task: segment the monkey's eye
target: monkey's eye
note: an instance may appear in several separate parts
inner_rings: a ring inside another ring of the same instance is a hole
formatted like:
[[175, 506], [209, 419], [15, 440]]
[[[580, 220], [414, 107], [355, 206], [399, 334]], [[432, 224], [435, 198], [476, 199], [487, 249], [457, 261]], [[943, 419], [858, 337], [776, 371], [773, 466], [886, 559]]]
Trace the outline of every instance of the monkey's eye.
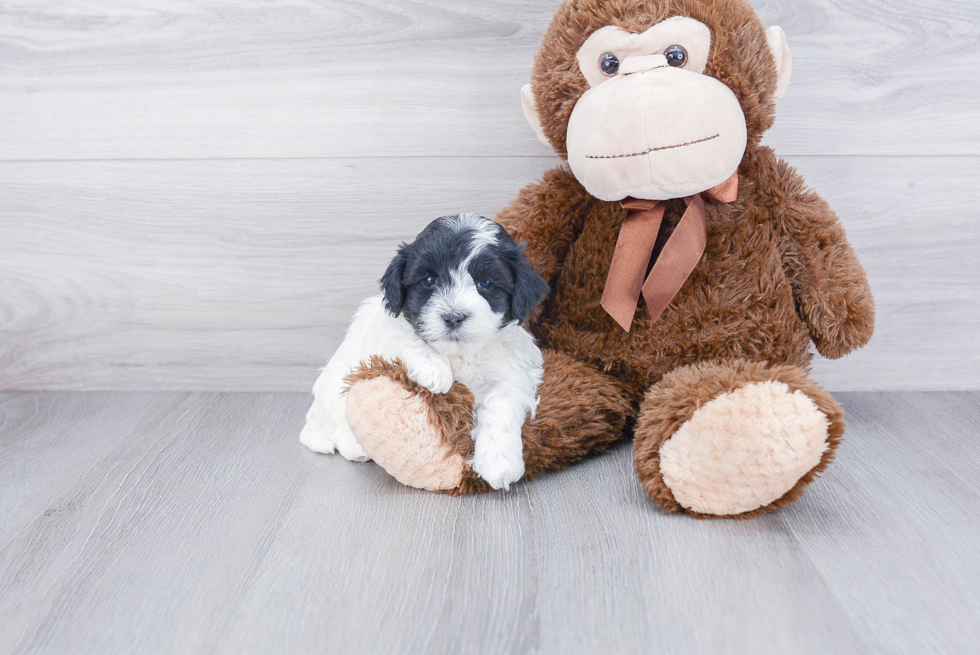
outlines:
[[438, 278], [434, 276], [429, 276], [422, 280], [422, 285], [426, 288], [431, 288], [435, 287], [438, 282]]
[[620, 65], [620, 60], [612, 53], [607, 52], [600, 56], [599, 65], [601, 72], [606, 76], [611, 77], [617, 75]]
[[688, 57], [686, 49], [679, 45], [673, 45], [664, 50], [664, 56], [666, 57], [668, 65], [674, 67], [682, 67], [687, 63]]
[[490, 291], [494, 286], [493, 282], [489, 280], [483, 280], [478, 282], [476, 286], [481, 290], [486, 291]]

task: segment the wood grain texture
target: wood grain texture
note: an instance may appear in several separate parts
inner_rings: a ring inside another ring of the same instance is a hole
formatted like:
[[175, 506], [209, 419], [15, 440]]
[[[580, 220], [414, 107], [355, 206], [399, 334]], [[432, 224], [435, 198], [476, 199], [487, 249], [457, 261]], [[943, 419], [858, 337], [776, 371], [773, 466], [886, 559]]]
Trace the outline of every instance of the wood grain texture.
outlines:
[[[466, 210], [492, 215], [556, 160], [549, 158], [425, 159], [266, 160], [262, 161], [0, 163], [0, 233], [6, 249], [0, 264], [0, 389], [96, 389], [307, 390], [340, 339], [358, 301], [369, 295], [400, 240], [409, 239], [435, 216]], [[980, 225], [975, 204], [964, 192], [980, 174], [980, 158], [931, 159], [927, 170], [918, 158], [802, 158], [791, 159], [838, 211], [868, 271], [878, 303], [878, 328], [871, 346], [841, 361], [815, 363], [816, 377], [831, 389], [937, 389], [980, 388], [980, 346], [973, 337], [980, 329]]]
[[870, 344], [842, 360], [832, 361], [817, 357], [813, 364], [814, 377], [831, 390], [929, 390], [980, 389], [980, 349], [973, 346], [980, 324], [980, 212], [965, 190], [980, 173], [980, 158], [848, 158], [790, 158], [810, 184], [824, 196], [840, 216], [868, 274], [876, 302], [876, 332]]
[[[517, 91], [527, 81], [534, 53], [558, 1], [437, 0], [426, 2], [208, 0], [203, 2], [112, 0], [15, 0], [0, 7], [0, 160], [81, 159], [452, 156], [538, 156], [548, 154], [524, 124]], [[769, 139], [784, 155], [980, 155], [980, 124], [975, 120], [980, 88], [975, 74], [980, 45], [976, 37], [980, 16], [971, 0], [941, 0], [925, 3], [908, 0], [806, 0], [792, 3], [756, 0], [763, 21], [784, 26], [794, 53], [794, 79]]]
[[[841, 399], [847, 412], [848, 430], [838, 458], [827, 476], [836, 483], [821, 484], [785, 517], [792, 535], [824, 580], [837, 591], [837, 599], [875, 652], [974, 653], [980, 636], [980, 576], [975, 545], [980, 539], [980, 446], [975, 438], [980, 431], [980, 397], [976, 394], [845, 394]], [[866, 557], [847, 556], [864, 551]]]
[[[209, 652], [231, 615], [228, 610], [242, 593], [276, 533], [284, 511], [310, 471], [313, 460], [298, 457], [293, 429], [296, 418], [302, 418], [304, 397], [155, 396], [147, 409], [144, 397], [116, 398], [116, 416], [88, 425], [85, 433], [74, 437], [80, 444], [104, 431], [113, 435], [117, 444], [94, 465], [81, 467], [75, 475], [52, 483], [33, 480], [34, 492], [46, 498], [50, 507], [9, 528], [0, 545], [0, 653], [73, 652]], [[41, 400], [52, 414], [72, 398], [58, 395]], [[136, 428], [131, 414], [139, 414]]]
[[[357, 302], [369, 293], [395, 245], [436, 216], [465, 209], [491, 215], [556, 160], [524, 124], [516, 97], [557, 0], [531, 3], [433, 0], [426, 2], [245, 1], [13, 0], [0, 9], [0, 389], [122, 389], [305, 390], [337, 343]], [[953, 0], [924, 4], [903, 0], [757, 2], [762, 20], [784, 26], [793, 48], [795, 78], [767, 141], [796, 165], [841, 214], [866, 265], [880, 306], [877, 334], [870, 347], [842, 362], [816, 361], [815, 376], [831, 389], [980, 389], [980, 348], [973, 337], [980, 326], [978, 213], [967, 191], [980, 173], [980, 88], [973, 68], [980, 51], [975, 3]]]
[[[134, 396], [128, 400], [126, 412], [120, 414], [118, 399], [109, 394], [78, 394], [64, 397], [58, 402], [49, 394], [4, 394], [0, 400], [0, 548], [27, 522], [42, 514], [48, 518], [70, 510], [80, 502], [86, 502], [85, 495], [70, 499], [64, 507], [49, 505], [50, 497], [37, 491], [68, 484], [85, 471], [104, 462], [107, 454], [120, 447], [122, 441], [136, 429], [140, 421], [155, 410], [158, 420], [177, 403], [161, 402], [150, 394]], [[113, 430], [99, 429], [108, 422], [112, 422]]]
[[[1, 489], [10, 471], [23, 470], [32, 497], [20, 495], [0, 537], [0, 653], [252, 653], [291, 652], [522, 653], [775, 653], [970, 653], [980, 637], [980, 558], [974, 545], [980, 537], [980, 448], [972, 438], [980, 428], [980, 394], [842, 394], [850, 427], [836, 462], [796, 506], [749, 522], [705, 521], [661, 514], [634, 477], [628, 443], [563, 472], [518, 485], [511, 493], [452, 498], [402, 487], [375, 466], [309, 453], [296, 440], [309, 396], [302, 394], [152, 394], [0, 393]], [[80, 466], [68, 476], [33, 475], [39, 461], [59, 461], [61, 447], [75, 447]], [[91, 445], [87, 453], [58, 434], [77, 416], [71, 442]], [[44, 446], [23, 449], [14, 442], [25, 439]]]

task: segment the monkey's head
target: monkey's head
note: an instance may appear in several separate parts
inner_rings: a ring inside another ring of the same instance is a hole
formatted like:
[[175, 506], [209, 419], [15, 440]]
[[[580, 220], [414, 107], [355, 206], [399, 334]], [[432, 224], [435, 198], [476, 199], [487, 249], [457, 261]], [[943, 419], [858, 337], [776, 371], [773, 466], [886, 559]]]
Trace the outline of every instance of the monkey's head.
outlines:
[[736, 172], [748, 145], [756, 145], [773, 121], [774, 100], [784, 94], [791, 72], [791, 59], [783, 31], [776, 26], [766, 31], [751, 7], [743, 0], [566, 0], [556, 12], [536, 57], [531, 84], [522, 88], [523, 111], [540, 139], [566, 158], [573, 173], [589, 193], [602, 200], [617, 201], [629, 197], [660, 200], [694, 195], [724, 182]]

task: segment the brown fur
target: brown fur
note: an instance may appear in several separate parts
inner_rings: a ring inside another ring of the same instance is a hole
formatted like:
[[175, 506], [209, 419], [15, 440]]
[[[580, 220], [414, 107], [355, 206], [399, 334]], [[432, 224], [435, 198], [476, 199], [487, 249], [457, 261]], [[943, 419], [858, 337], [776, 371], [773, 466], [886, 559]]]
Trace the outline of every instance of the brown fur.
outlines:
[[[591, 454], [600, 452], [624, 436], [624, 421], [632, 408], [616, 382], [563, 354], [545, 350], [544, 359], [548, 374], [539, 389], [541, 399], [534, 418], [526, 423], [523, 430], [523, 451], [525, 462], [525, 480], [564, 468]], [[408, 378], [406, 369], [400, 361], [391, 362], [378, 357], [374, 357], [356, 369], [344, 380], [348, 386], [380, 376], [385, 376], [422, 398], [429, 408], [430, 419], [438, 423], [446, 448], [446, 456], [459, 455], [468, 461], [472, 457], [473, 443], [471, 437], [473, 396], [466, 387], [456, 383], [448, 394], [433, 394]], [[452, 495], [491, 491], [490, 487], [466, 465], [460, 487], [444, 492]]]
[[[539, 389], [540, 400], [535, 417], [526, 423], [522, 432], [525, 469], [524, 481], [545, 473], [557, 471], [577, 462], [589, 455], [603, 451], [616, 441], [623, 438], [625, 418], [630, 412], [630, 404], [615, 381], [566, 355], [546, 350], [544, 354], [544, 365], [547, 373]], [[467, 467], [462, 484], [454, 493], [470, 493], [490, 490], [489, 486]], [[472, 441], [467, 433], [457, 433], [464, 443], [456, 447], [471, 453]]]
[[368, 362], [363, 362], [344, 378], [345, 385], [349, 388], [358, 382], [384, 376], [401, 385], [408, 391], [420, 397], [429, 408], [430, 419], [437, 425], [447, 448], [446, 455], [459, 454], [468, 460], [472, 455], [472, 441], [469, 437], [473, 423], [472, 419], [474, 398], [472, 393], [465, 385], [455, 382], [448, 393], [442, 394], [435, 394], [409, 378], [404, 364], [398, 359], [390, 361], [378, 356], [372, 356]]
[[[573, 106], [588, 87], [574, 54], [594, 30], [614, 24], [637, 34], [669, 16], [690, 16], [712, 29], [712, 46], [705, 72], [726, 84], [737, 96], [747, 121], [748, 144], [739, 168], [739, 198], [731, 204], [707, 206], [707, 245], [701, 261], [657, 322], [652, 321], [641, 302], [630, 332], [624, 332], [600, 306], [602, 291], [625, 212], [618, 203], [606, 203], [590, 196], [565, 166], [548, 171], [540, 182], [529, 185], [496, 217], [517, 241], [526, 243], [527, 259], [550, 284], [550, 293], [528, 323], [546, 352], [537, 418], [526, 423], [523, 433], [527, 478], [564, 467], [605, 448], [638, 420], [634, 453], [637, 474], [652, 497], [669, 512], [684, 511], [663, 482], [659, 469], [659, 449], [705, 401], [754, 381], [778, 380], [808, 395], [829, 420], [831, 445], [818, 464], [779, 500], [737, 518], [752, 516], [792, 503], [831, 460], [844, 430], [842, 412], [835, 400], [807, 377], [811, 340], [825, 357], [839, 357], [867, 343], [874, 329], [874, 304], [866, 277], [835, 214], [792, 168], [759, 142], [773, 120], [776, 71], [761, 23], [745, 0], [567, 0], [558, 8], [535, 61], [531, 83], [544, 133], [560, 154], [565, 155], [565, 132]], [[444, 399], [408, 381], [403, 368], [392, 365], [379, 374], [389, 375], [425, 398], [442, 425], [448, 452], [470, 456], [472, 398], [456, 387]], [[490, 489], [468, 469], [456, 494]], [[669, 232], [684, 205], [672, 202], [663, 220]]]
[[661, 0], [657, 1], [627, 0], [566, 0], [557, 10], [543, 39], [532, 72], [532, 88], [545, 135], [562, 157], [566, 154], [565, 137], [569, 118], [576, 102], [589, 88], [574, 55], [593, 32], [604, 26], [613, 25], [634, 33], [640, 33], [657, 23], [671, 16], [689, 16], [707, 25], [712, 30], [712, 43], [705, 73], [725, 83], [736, 94], [746, 118], [750, 146], [757, 145], [763, 133], [771, 126], [774, 116], [773, 94], [776, 88], [775, 62], [769, 53], [764, 27], [751, 7], [741, 0]]
[[805, 371], [795, 366], [769, 366], [763, 362], [732, 361], [706, 362], [672, 371], [648, 391], [641, 406], [633, 444], [634, 464], [638, 476], [652, 498], [667, 511], [673, 513], [685, 511], [700, 518], [711, 516], [687, 510], [677, 503], [661, 476], [659, 449], [699, 408], [719, 395], [733, 391], [753, 382], [778, 381], [786, 384], [791, 392], [799, 390], [806, 394], [828, 418], [828, 446], [819, 464], [809, 472], [783, 497], [759, 509], [734, 515], [728, 518], [747, 518], [772, 511], [795, 501], [802, 495], [803, 489], [829, 465], [844, 433], [843, 411], [831, 396], [808, 378]]
[[[828, 463], [844, 429], [839, 405], [804, 374], [811, 360], [810, 341], [827, 357], [839, 357], [867, 343], [873, 331], [874, 305], [866, 276], [836, 216], [792, 168], [759, 142], [773, 119], [776, 72], [762, 25], [748, 4], [740, 0], [580, 0], [563, 2], [544, 38], [533, 69], [532, 86], [544, 132], [561, 155], [565, 153], [565, 133], [571, 110], [588, 85], [578, 69], [575, 53], [593, 31], [611, 23], [637, 33], [670, 16], [685, 15], [705, 23], [712, 31], [712, 47], [706, 71], [729, 86], [738, 98], [747, 120], [748, 144], [739, 169], [739, 198], [731, 205], [707, 205], [708, 243], [702, 260], [657, 323], [640, 307], [629, 334], [618, 327], [599, 304], [620, 227], [626, 215], [619, 205], [592, 198], [565, 167], [550, 170], [541, 181], [528, 186], [496, 217], [518, 241], [527, 242], [526, 256], [551, 285], [551, 292], [532, 321], [532, 330], [544, 347], [562, 352], [617, 381], [637, 407], [649, 390], [640, 415], [642, 431], [637, 432], [637, 473], [653, 498], [670, 511], [681, 510], [659, 476], [657, 450], [701, 403], [764, 374], [806, 392], [831, 421], [831, 448], [820, 463], [785, 496], [765, 508], [739, 516], [754, 515], [792, 502]], [[668, 397], [673, 404], [663, 417], [654, 404]], [[726, 360], [725, 367], [696, 368], [700, 362]], [[669, 209], [664, 223], [676, 223], [680, 206]], [[685, 375], [696, 375], [698, 385], [685, 384]], [[565, 423], [565, 432], [576, 433], [576, 427]], [[542, 392], [542, 402], [554, 403]], [[626, 422], [637, 417], [631, 409]]]

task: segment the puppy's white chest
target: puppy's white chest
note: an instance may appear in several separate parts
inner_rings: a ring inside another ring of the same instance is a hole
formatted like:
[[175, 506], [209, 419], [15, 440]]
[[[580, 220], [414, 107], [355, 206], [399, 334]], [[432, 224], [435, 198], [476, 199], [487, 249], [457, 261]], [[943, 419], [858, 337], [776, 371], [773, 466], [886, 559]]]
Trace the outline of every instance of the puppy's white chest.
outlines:
[[449, 359], [455, 380], [463, 384], [472, 391], [477, 401], [484, 396], [499, 382], [494, 372], [460, 356], [451, 356]]

